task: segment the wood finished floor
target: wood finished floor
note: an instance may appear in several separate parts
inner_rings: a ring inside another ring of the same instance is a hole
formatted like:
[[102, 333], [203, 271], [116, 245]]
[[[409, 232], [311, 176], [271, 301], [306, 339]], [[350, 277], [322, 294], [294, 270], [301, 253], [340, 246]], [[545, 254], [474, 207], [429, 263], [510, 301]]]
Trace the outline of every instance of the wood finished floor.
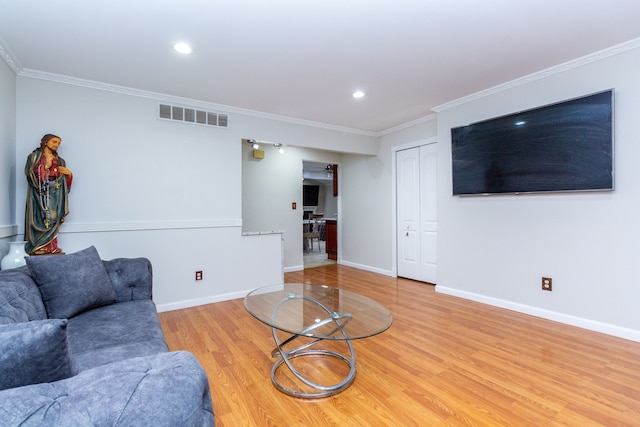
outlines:
[[290, 397], [275, 390], [269, 376], [273, 361], [270, 354], [274, 346], [270, 329], [245, 312], [242, 299], [161, 313], [160, 319], [171, 350], [188, 350], [195, 354], [209, 375], [217, 427], [256, 426], [635, 426], [640, 426], [640, 343], [625, 340], [437, 293], [432, 285], [380, 275], [339, 265], [331, 265], [285, 274], [285, 282], [324, 284], [356, 291], [383, 303], [394, 316], [394, 323], [388, 331], [371, 338], [354, 341], [357, 363], [357, 376], [351, 387], [336, 396], [309, 401]]

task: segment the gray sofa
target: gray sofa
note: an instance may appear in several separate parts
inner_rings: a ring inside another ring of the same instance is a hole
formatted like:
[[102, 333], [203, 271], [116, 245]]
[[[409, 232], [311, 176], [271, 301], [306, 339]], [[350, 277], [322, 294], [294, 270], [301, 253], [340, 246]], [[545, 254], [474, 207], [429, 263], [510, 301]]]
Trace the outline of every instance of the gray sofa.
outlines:
[[68, 255], [27, 257], [27, 266], [0, 272], [0, 426], [213, 426], [214, 418], [208, 379], [202, 367], [192, 354], [187, 352], [169, 352], [152, 299], [152, 271], [150, 262], [145, 258], [101, 260], [94, 247]]

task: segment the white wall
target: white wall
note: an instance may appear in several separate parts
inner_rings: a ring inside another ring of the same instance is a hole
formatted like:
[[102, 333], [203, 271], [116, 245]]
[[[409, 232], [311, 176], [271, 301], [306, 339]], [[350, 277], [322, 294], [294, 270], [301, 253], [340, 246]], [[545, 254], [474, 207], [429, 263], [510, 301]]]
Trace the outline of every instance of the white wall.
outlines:
[[[66, 252], [73, 252], [94, 244], [103, 258], [142, 256], [150, 258], [154, 266], [154, 298], [160, 310], [177, 308], [241, 296], [254, 287], [282, 281], [283, 244], [280, 235], [242, 236], [241, 138], [251, 138], [341, 148], [349, 152], [377, 151], [374, 137], [229, 112], [229, 130], [156, 119], [157, 100], [152, 97], [95, 88], [76, 84], [19, 76], [16, 80], [17, 141], [13, 158], [21, 165], [45, 132], [56, 133], [63, 139], [59, 152], [75, 175], [70, 197], [70, 213], [62, 228], [59, 243]], [[26, 183], [21, 170], [14, 174], [16, 193], [15, 224], [22, 235]], [[204, 270], [204, 280], [195, 282], [195, 270]], [[290, 210], [291, 197], [285, 197]]]
[[435, 115], [415, 123], [389, 132], [379, 138], [380, 147], [375, 156], [357, 156], [348, 154], [342, 155], [342, 208], [344, 212], [353, 212], [353, 214], [345, 215], [342, 226], [343, 264], [392, 276], [396, 274], [395, 225], [395, 195], [393, 171], [394, 154], [393, 147], [417, 144], [426, 139], [434, 137], [437, 131]]
[[[640, 109], [640, 48], [629, 51], [530, 81], [442, 111], [438, 114], [439, 166], [439, 277], [437, 290], [640, 341], [640, 317], [637, 313], [640, 290], [637, 278], [640, 199], [638, 192], [640, 169], [637, 164], [640, 157], [640, 131], [637, 125]], [[604, 90], [615, 88], [615, 192], [459, 197], [452, 197], [450, 127]], [[553, 277], [553, 292], [541, 291], [541, 276]]]
[[[634, 162], [640, 156], [639, 133], [634, 126], [640, 107], [640, 87], [635, 80], [640, 64], [638, 49], [510, 88], [440, 112], [437, 117], [385, 133], [381, 138], [290, 123], [269, 118], [230, 113], [231, 128], [226, 130], [156, 120], [155, 99], [13, 75], [0, 61], [0, 129], [3, 172], [15, 183], [0, 191], [0, 232], [22, 233], [25, 184], [21, 165], [45, 132], [57, 133], [64, 139], [60, 151], [75, 176], [70, 202], [72, 210], [59, 241], [67, 253], [95, 244], [103, 257], [146, 256], [154, 262], [155, 274], [155, 299], [161, 310], [242, 296], [248, 289], [282, 280], [283, 248], [280, 235], [242, 237], [242, 137], [269, 140], [291, 145], [343, 152], [338, 161], [326, 154], [341, 166], [341, 257], [344, 264], [395, 275], [392, 169], [394, 148], [437, 136], [439, 148], [439, 277], [437, 290], [639, 340], [640, 319], [634, 314], [640, 291], [634, 280], [634, 264], [637, 248], [639, 199], [635, 187], [640, 177]], [[616, 191], [612, 193], [532, 195], [468, 198], [451, 197], [450, 127], [611, 87], [616, 89]], [[540, 276], [554, 277], [554, 292], [540, 291]], [[194, 270], [204, 270], [204, 281], [194, 282]], [[292, 193], [283, 193], [289, 213]]]
[[[302, 222], [303, 218], [302, 189], [303, 160], [339, 164], [341, 159], [340, 153], [300, 147], [286, 146], [284, 154], [279, 154], [273, 146], [264, 145], [260, 148], [265, 151], [265, 158], [260, 160], [252, 158], [252, 146], [244, 142], [242, 146], [242, 187], [243, 231], [247, 232], [266, 231], [283, 231], [284, 251], [284, 271], [303, 270]], [[292, 209], [292, 202], [296, 202], [296, 210]]]
[[338, 214], [338, 197], [333, 197], [333, 181], [325, 179], [316, 179], [312, 177], [308, 177], [303, 179], [303, 185], [318, 185], [318, 202], [317, 206], [313, 206], [305, 207], [305, 211], [311, 211], [317, 214], [323, 214], [325, 218], [337, 218]]
[[[327, 146], [336, 151], [307, 149], [292, 146], [285, 156], [276, 156], [270, 146], [265, 148], [266, 160], [252, 160], [250, 144], [245, 144], [243, 156], [243, 229], [249, 231], [285, 230], [285, 269], [289, 271], [302, 268], [301, 231], [299, 224], [301, 214], [301, 190], [297, 183], [302, 179], [301, 160], [331, 163], [339, 163], [340, 203], [341, 216], [338, 225], [339, 245], [339, 263], [391, 276], [396, 273], [395, 243], [393, 171], [394, 147], [423, 143], [437, 134], [436, 119], [434, 115], [388, 132], [377, 139], [376, 145], [370, 143], [365, 146], [376, 148], [367, 152], [344, 152], [342, 136], [338, 134], [338, 145], [334, 134], [326, 137]], [[296, 194], [298, 198], [298, 211], [291, 211], [291, 199]], [[298, 139], [298, 144], [306, 144], [305, 139]], [[275, 135], [271, 141], [281, 142]], [[275, 177], [279, 172], [284, 179]]]
[[325, 218], [337, 218], [338, 214], [338, 202], [339, 198], [334, 196], [333, 189], [333, 185], [332, 181], [328, 181], [319, 181], [319, 205], [315, 211], [319, 213], [323, 213]]
[[16, 168], [22, 168], [23, 164], [16, 166], [15, 146], [16, 124], [16, 78], [15, 74], [5, 61], [0, 60], [0, 186], [0, 257], [4, 256], [8, 249], [8, 241], [14, 240], [13, 236], [17, 231], [15, 225], [15, 184]]

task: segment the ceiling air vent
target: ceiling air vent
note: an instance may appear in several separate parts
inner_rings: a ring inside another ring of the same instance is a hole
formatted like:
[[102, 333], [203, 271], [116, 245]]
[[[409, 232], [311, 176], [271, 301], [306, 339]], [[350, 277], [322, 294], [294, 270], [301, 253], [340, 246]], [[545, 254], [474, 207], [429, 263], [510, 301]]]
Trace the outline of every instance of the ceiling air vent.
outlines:
[[158, 113], [158, 118], [163, 119], [183, 122], [227, 128], [228, 126], [228, 116], [225, 114], [207, 111], [199, 110], [193, 108], [164, 104], [159, 104]]

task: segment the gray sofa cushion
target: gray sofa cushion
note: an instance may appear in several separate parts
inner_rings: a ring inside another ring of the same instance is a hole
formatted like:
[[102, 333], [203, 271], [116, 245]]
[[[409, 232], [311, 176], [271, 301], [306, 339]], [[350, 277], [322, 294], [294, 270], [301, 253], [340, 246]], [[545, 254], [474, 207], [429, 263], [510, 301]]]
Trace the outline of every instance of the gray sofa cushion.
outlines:
[[69, 351], [67, 335], [67, 319], [51, 319], [4, 325], [0, 325], [0, 390], [10, 388], [65, 379], [76, 374], [78, 370], [74, 360]]
[[50, 318], [69, 318], [86, 310], [115, 302], [116, 295], [101, 259], [95, 247], [92, 246], [81, 251], [67, 255], [37, 256], [26, 257], [27, 265], [40, 289], [45, 307]]
[[69, 320], [68, 332], [70, 349], [81, 371], [97, 366], [133, 357], [155, 354], [168, 351], [163, 332], [156, 313], [155, 304], [150, 300], [137, 300], [100, 307], [80, 314]]
[[28, 268], [24, 266], [18, 268], [0, 271], [0, 324], [4, 324], [47, 319], [47, 314], [41, 296], [40, 292], [35, 282], [29, 274]]
[[166, 427], [214, 426], [214, 418], [208, 379], [203, 369], [192, 354], [185, 352], [175, 352], [125, 360], [82, 372], [73, 377], [60, 381], [0, 391], [0, 426], [54, 426], [58, 427], [97, 426], [143, 426]]

